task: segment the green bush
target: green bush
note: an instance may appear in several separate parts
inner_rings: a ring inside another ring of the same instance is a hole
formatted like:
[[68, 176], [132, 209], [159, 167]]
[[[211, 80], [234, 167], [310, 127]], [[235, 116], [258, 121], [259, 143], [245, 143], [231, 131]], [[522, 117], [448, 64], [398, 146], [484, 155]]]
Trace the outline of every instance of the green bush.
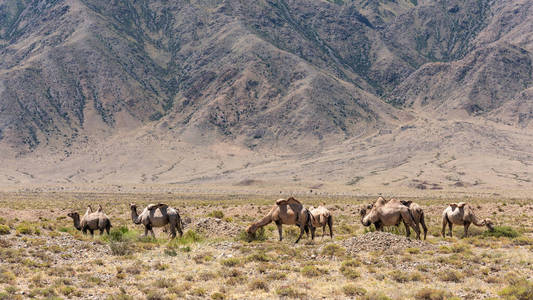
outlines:
[[5, 225], [0, 225], [0, 235], [6, 235], [10, 233], [10, 230], [9, 226]]
[[34, 234], [36, 235], [40, 235], [41, 232], [40, 232], [39, 228], [36, 227], [28, 223], [24, 222], [20, 224], [15, 227], [17, 234], [23, 234], [30, 235]]
[[109, 246], [113, 255], [120, 256], [122, 256], [130, 254], [132, 251], [132, 250], [129, 243], [127, 242], [110, 242]]
[[505, 299], [514, 300], [526, 300], [533, 299], [533, 281], [529, 281], [525, 279], [521, 279], [514, 282], [509, 285], [499, 292], [499, 295]]
[[301, 270], [302, 275], [306, 277], [317, 277], [328, 273], [328, 271], [323, 269], [320, 269], [314, 266], [308, 265], [309, 266], [304, 266]]
[[328, 244], [323, 248], [322, 253], [323, 255], [333, 257], [335, 256], [338, 257], [344, 256], [345, 252], [345, 249], [340, 246], [336, 244]]
[[276, 290], [276, 294], [281, 297], [296, 298], [304, 298], [306, 295], [304, 293], [300, 293], [300, 292], [288, 286], [282, 286]]
[[241, 231], [237, 239], [238, 240], [249, 242], [256, 241], [263, 241], [267, 240], [268, 237], [264, 228], [259, 228], [255, 233], [255, 235], [250, 236], [245, 230]]
[[493, 231], [488, 230], [483, 233], [483, 236], [500, 237], [504, 237], [515, 238], [519, 236], [520, 234], [510, 226], [495, 226]]
[[224, 213], [222, 211], [218, 210], [215, 210], [211, 212], [208, 215], [208, 217], [212, 217], [216, 218], [221, 219], [224, 217]]
[[238, 258], [228, 258], [220, 261], [221, 264], [228, 267], [233, 267], [241, 264], [241, 260]]
[[189, 245], [189, 244], [201, 242], [203, 238], [199, 233], [194, 230], [187, 230], [183, 235], [182, 237], [176, 238], [172, 240], [168, 243], [167, 247], [172, 248], [179, 248], [180, 245]]

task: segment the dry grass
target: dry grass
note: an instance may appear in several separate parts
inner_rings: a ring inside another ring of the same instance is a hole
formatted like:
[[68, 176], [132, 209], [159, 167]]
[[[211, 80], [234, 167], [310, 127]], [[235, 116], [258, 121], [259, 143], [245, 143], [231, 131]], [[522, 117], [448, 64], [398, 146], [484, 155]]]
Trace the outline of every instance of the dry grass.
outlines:
[[[511, 222], [510, 211], [531, 216], [533, 205], [526, 200], [468, 199], [479, 208], [475, 211], [483, 216], [491, 215], [500, 230], [487, 235], [484, 228], [471, 227], [471, 237], [462, 239], [462, 227], [454, 228], [454, 239], [431, 235], [423, 246], [408, 246], [392, 253], [385, 251], [362, 251], [348, 253], [342, 242], [369, 231], [359, 223], [358, 207], [370, 199], [365, 198], [333, 197], [329, 198], [301, 197], [302, 201], [311, 206], [324, 201], [335, 217], [335, 239], [317, 237], [313, 242], [304, 237], [299, 244], [294, 245], [298, 229], [284, 225], [284, 240], [279, 243], [276, 227], [272, 224], [265, 227], [260, 239], [250, 241], [241, 236], [207, 235], [187, 223], [184, 236], [170, 242], [161, 229], [155, 229], [157, 239], [142, 237], [142, 227], [130, 223], [128, 203], [135, 202], [140, 206], [150, 203], [165, 202], [180, 209], [181, 216], [193, 220], [211, 215], [229, 220], [231, 225], [243, 228], [268, 211], [273, 199], [256, 195], [207, 195], [141, 194], [76, 194], [72, 193], [42, 194], [1, 194], [0, 206], [9, 211], [0, 221], [6, 233], [0, 236], [0, 298], [15, 299], [22, 294], [39, 298], [154, 299], [204, 298], [219, 299], [252, 298], [267, 299], [281, 297], [299, 299], [339, 298], [386, 299], [451, 299], [455, 297], [478, 299], [494, 297], [529, 299], [531, 291], [532, 261], [533, 222], [530, 217]], [[102, 204], [114, 226], [110, 235], [87, 237], [74, 229], [71, 220], [63, 217], [72, 209], [81, 212], [87, 204]], [[440, 213], [450, 199], [414, 199], [424, 207], [430, 232], [440, 232]], [[499, 207], [504, 211], [492, 215]]]

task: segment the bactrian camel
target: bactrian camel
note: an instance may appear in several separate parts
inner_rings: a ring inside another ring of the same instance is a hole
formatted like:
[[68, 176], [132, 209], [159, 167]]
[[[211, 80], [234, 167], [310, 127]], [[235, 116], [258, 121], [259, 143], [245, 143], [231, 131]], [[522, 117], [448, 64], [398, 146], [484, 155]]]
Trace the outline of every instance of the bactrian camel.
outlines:
[[110, 221], [107, 215], [103, 211], [101, 205], [97, 211], [98, 212], [93, 212], [91, 206], [89, 205], [86, 211], [84, 216], [80, 219], [80, 215], [76, 212], [71, 212], [66, 215], [71, 218], [73, 218], [74, 226], [77, 230], [81, 230], [85, 235], [89, 231], [92, 237], [94, 234], [94, 230], [100, 230], [100, 234], [103, 234], [105, 229], [108, 235], [112, 226]]
[[168, 224], [170, 227], [170, 235], [172, 239], [176, 237], [176, 231], [179, 231], [180, 238], [183, 234], [182, 228], [183, 224], [181, 218], [177, 210], [165, 204], [150, 204], [144, 209], [140, 215], [137, 212], [136, 204], [132, 203], [130, 205], [132, 221], [136, 224], [143, 224], [145, 227], [144, 237], [150, 232], [155, 239], [155, 235], [153, 229], [155, 227], [163, 227]]
[[285, 199], [278, 199], [267, 215], [257, 222], [253, 223], [248, 227], [247, 232], [252, 237], [258, 229], [274, 221], [278, 229], [279, 236], [279, 240], [282, 241], [282, 224], [291, 225], [296, 225], [300, 227], [300, 234], [295, 243], [298, 243], [302, 236], [305, 230], [310, 228], [312, 233], [312, 239], [314, 239], [314, 228], [311, 220], [312, 218], [309, 210], [304, 208], [301, 202], [292, 197]]
[[333, 223], [333, 218], [330, 211], [326, 208], [324, 206], [320, 206], [316, 208], [315, 208], [311, 206], [309, 209], [310, 212], [312, 217], [312, 221], [313, 227], [311, 230], [313, 231], [318, 227], [322, 227], [323, 229], [323, 233], [322, 238], [325, 234], [326, 226], [327, 224], [329, 226], [330, 236], [332, 239], [333, 235], [332, 229]]
[[468, 236], [468, 229], [471, 224], [478, 226], [486, 226], [490, 231], [494, 230], [492, 221], [490, 219], [486, 219], [479, 221], [475, 215], [471, 206], [464, 202], [458, 203], [451, 203], [444, 211], [442, 215], [442, 236], [445, 237], [445, 229], [447, 224], [449, 227], [449, 234], [451, 238], [453, 235], [452, 230], [453, 224], [458, 225], [464, 225], [464, 237]]
[[413, 228], [416, 233], [418, 239], [420, 239], [420, 229], [416, 226], [414, 218], [409, 208], [396, 199], [392, 199], [387, 202], [383, 197], [379, 197], [375, 203], [368, 206], [360, 211], [362, 219], [361, 218], [361, 223], [365, 226], [375, 225], [377, 230], [382, 231], [384, 226], [398, 226], [403, 221], [406, 231], [406, 236], [410, 237], [410, 227]]
[[413, 217], [415, 224], [415, 225], [418, 229], [420, 224], [421, 225], [423, 229], [424, 233], [424, 240], [426, 240], [428, 229], [425, 223], [425, 217], [424, 212], [420, 205], [409, 200], [408, 201], [400, 200], [400, 202], [404, 205], [408, 207]]

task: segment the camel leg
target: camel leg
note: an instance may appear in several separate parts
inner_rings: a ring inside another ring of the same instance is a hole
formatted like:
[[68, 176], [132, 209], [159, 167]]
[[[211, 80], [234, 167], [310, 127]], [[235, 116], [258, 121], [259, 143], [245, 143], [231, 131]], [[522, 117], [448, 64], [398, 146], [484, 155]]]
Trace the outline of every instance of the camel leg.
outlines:
[[282, 241], [282, 225], [281, 221], [277, 221], [275, 222], [276, 224], [278, 229], [279, 237], [279, 241]]
[[176, 225], [174, 224], [175, 225], [171, 225], [170, 228], [170, 235], [171, 239], [174, 239], [176, 236]]
[[426, 240], [426, 236], [427, 236], [428, 229], [425, 223], [425, 221], [424, 214], [421, 215], [420, 223], [422, 226], [424, 233], [424, 240]]
[[151, 234], [154, 239], [156, 238], [155, 235], [154, 230], [153, 232], [153, 228], [149, 228], [151, 229], [149, 230]]
[[453, 224], [450, 222], [448, 222], [450, 237], [453, 237]]
[[327, 221], [328, 221], [328, 225], [330, 233], [330, 238], [334, 237], [333, 236], [332, 228], [333, 224], [332, 217], [330, 216]]
[[91, 235], [91, 237], [94, 237], [94, 230], [93, 229], [89, 229], [89, 231]]
[[104, 235], [103, 234], [105, 230], [105, 228], [101, 228], [99, 229], [100, 231], [100, 235]]
[[441, 233], [443, 238], [445, 238], [445, 232], [446, 226], [448, 222], [446, 217], [444, 216], [443, 215], [442, 224], [442, 229]]
[[[407, 230], [408, 225], [414, 230], [417, 235], [418, 238], [420, 238], [420, 229], [415, 226], [415, 223], [409, 211], [403, 211], [401, 215], [404, 222], [404, 225], [406, 225], [406, 232], [408, 229]], [[409, 237], [408, 235], [411, 233], [406, 233], [407, 237]], [[405, 224], [406, 222], [407, 224]]]
[[404, 227], [405, 225], [406, 233], [406, 237], [409, 238], [410, 238], [410, 230], [409, 226], [406, 221], [403, 221]]
[[[302, 236], [303, 236], [304, 232], [305, 231], [303, 227], [301, 227], [300, 230], [300, 234], [298, 238], [295, 243], [295, 244], [298, 243]], [[313, 237], [314, 239], [314, 236]]]
[[149, 231], [148, 226], [145, 226], [144, 236], [146, 237], [148, 234], [148, 229]]
[[464, 236], [462, 237], [467, 237], [468, 235], [468, 231], [470, 224], [470, 222], [465, 222], [464, 225]]
[[322, 238], [325, 236], [326, 232], [326, 224], [325, 224], [322, 226], [323, 230]]

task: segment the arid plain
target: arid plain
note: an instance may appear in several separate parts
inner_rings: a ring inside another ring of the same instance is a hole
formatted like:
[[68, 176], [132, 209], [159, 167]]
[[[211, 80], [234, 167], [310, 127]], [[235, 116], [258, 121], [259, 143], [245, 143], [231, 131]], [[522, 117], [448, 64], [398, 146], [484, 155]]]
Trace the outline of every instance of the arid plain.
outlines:
[[[425, 191], [425, 195], [400, 199], [416, 201], [424, 208], [429, 231], [427, 241], [404, 238], [403, 227], [387, 229], [382, 234], [360, 223], [359, 208], [375, 200], [377, 196], [335, 195], [324, 192], [322, 196], [310, 191], [295, 194], [306, 206], [324, 204], [334, 215], [334, 238], [322, 237], [322, 229], [317, 229], [317, 236], [314, 241], [304, 237], [297, 245], [293, 244], [299, 232], [295, 226], [284, 226], [284, 239], [279, 243], [275, 224], [270, 224], [251, 243], [243, 231], [247, 226], [267, 213], [279, 196], [275, 193], [252, 194], [232, 193], [205, 194], [171, 192], [169, 186], [158, 186], [168, 192], [8, 192], [0, 194], [1, 219], [0, 286], [2, 299], [32, 298], [151, 299], [264, 299], [279, 298], [312, 299], [486, 299], [490, 298], [531, 299], [533, 271], [533, 204], [532, 199], [446, 194], [441, 191]], [[184, 236], [171, 241], [161, 229], [155, 229], [157, 239], [142, 237], [144, 227], [132, 223], [129, 206], [133, 201], [141, 208], [150, 203], [166, 203], [178, 209], [185, 224]], [[441, 213], [449, 202], [469, 202], [479, 218], [491, 217], [497, 228], [490, 234], [485, 227], [471, 226], [469, 237], [463, 238], [462, 226], [454, 226], [454, 237], [441, 238]], [[87, 205], [97, 206], [102, 205], [113, 225], [110, 235], [84, 236], [66, 215], [73, 210], [83, 214]]]

